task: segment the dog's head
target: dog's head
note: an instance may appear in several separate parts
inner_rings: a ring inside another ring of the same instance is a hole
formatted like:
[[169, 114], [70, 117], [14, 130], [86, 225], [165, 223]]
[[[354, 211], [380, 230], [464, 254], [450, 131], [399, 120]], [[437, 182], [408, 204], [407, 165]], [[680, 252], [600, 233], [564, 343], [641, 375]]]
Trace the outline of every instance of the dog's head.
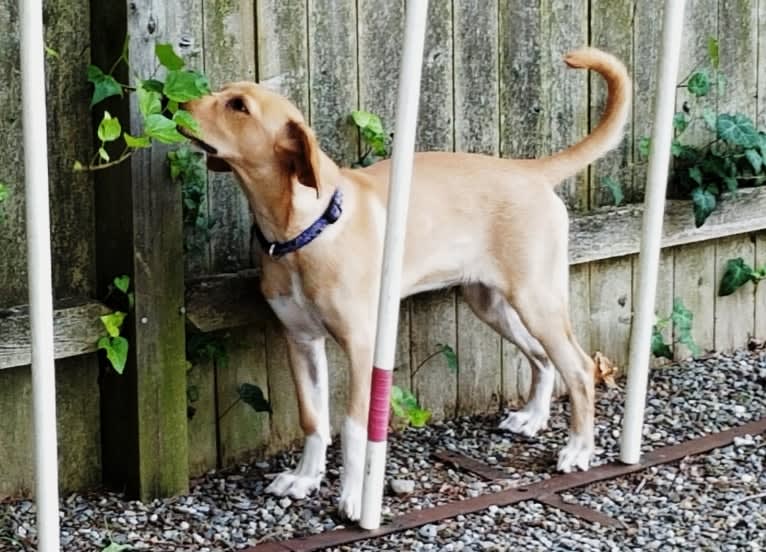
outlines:
[[314, 134], [306, 124], [301, 113], [289, 100], [258, 85], [250, 82], [239, 82], [226, 85], [219, 91], [183, 105], [200, 124], [199, 134], [192, 136], [188, 131], [184, 132], [208, 153], [208, 169], [219, 171], [228, 171], [233, 169], [247, 187], [258, 186], [260, 193], [268, 192], [262, 186], [283, 187], [287, 184], [296, 183], [315, 189], [318, 196], [320, 187], [319, 158], [320, 153]]

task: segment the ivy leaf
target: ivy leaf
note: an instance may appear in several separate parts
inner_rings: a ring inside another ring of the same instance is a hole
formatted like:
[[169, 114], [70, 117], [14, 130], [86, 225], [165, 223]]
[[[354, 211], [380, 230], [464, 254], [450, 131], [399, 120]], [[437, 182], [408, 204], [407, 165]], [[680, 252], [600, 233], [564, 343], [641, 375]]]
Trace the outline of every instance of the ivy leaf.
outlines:
[[411, 426], [418, 428], [423, 427], [426, 425], [431, 416], [431, 412], [430, 411], [418, 408], [415, 408], [409, 412], [407, 417]]
[[439, 351], [445, 358], [447, 362], [448, 369], [452, 372], [457, 372], [458, 368], [457, 356], [453, 348], [446, 344], [437, 344]]
[[109, 545], [103, 548], [101, 552], [126, 552], [134, 549], [129, 545], [125, 545], [116, 543], [112, 541]]
[[175, 112], [172, 119], [178, 126], [183, 127], [187, 129], [196, 135], [200, 132], [200, 126], [197, 120], [192, 116], [190, 112], [180, 109]]
[[122, 131], [120, 123], [118, 119], [112, 117], [108, 111], [104, 111], [102, 120], [99, 125], [97, 132], [98, 138], [103, 142], [108, 142], [116, 140], [120, 136]]
[[115, 287], [123, 293], [127, 293], [130, 283], [130, 277], [127, 275], [123, 275], [114, 278], [113, 283]]
[[120, 335], [120, 330], [127, 313], [119, 311], [114, 312], [100, 317], [100, 318], [110, 337], [116, 337]]
[[649, 156], [651, 141], [650, 137], [642, 137], [639, 141], [638, 145], [639, 153], [643, 159], [647, 159]]
[[717, 125], [718, 136], [731, 144], [748, 148], [752, 148], [759, 145], [760, 139], [757, 131], [751, 119], [745, 115], [739, 113], [734, 115], [726, 114], [722, 114], [718, 116]]
[[161, 114], [153, 114], [146, 118], [145, 123], [145, 132], [148, 136], [166, 144], [179, 143], [187, 139], [177, 131], [176, 123]]
[[710, 60], [712, 67], [717, 70], [719, 66], [720, 59], [719, 52], [719, 42], [717, 38], [711, 36], [708, 39], [707, 47]]
[[100, 68], [94, 65], [89, 65], [87, 71], [87, 80], [94, 85], [94, 90], [90, 106], [92, 107], [109, 97], [116, 96], [123, 96], [123, 90], [121, 85], [110, 75], [105, 74]]
[[256, 385], [247, 383], [243, 383], [238, 388], [239, 397], [242, 401], [250, 406], [257, 412], [272, 412], [271, 404], [265, 397], [260, 387]]
[[653, 355], [658, 358], [666, 358], [672, 361], [673, 357], [671, 348], [664, 341], [664, 339], [657, 325], [653, 326], [651, 341], [651, 350]]
[[760, 173], [763, 167], [763, 159], [760, 153], [754, 149], [746, 149], [744, 153], [747, 159], [752, 167], [755, 175], [756, 174]]
[[401, 418], [405, 418], [406, 414], [405, 409], [403, 405], [403, 400], [404, 394], [403, 390], [399, 387], [394, 385], [391, 389], [390, 403], [393, 411], [394, 415]]
[[685, 307], [680, 298], [675, 298], [673, 304], [673, 309], [671, 315], [671, 319], [673, 322], [678, 342], [684, 344], [691, 352], [694, 357], [699, 356], [700, 350], [693, 338], [692, 333], [693, 313]]
[[692, 190], [691, 196], [693, 203], [693, 208], [695, 219], [695, 226], [699, 227], [703, 225], [708, 216], [712, 213], [716, 206], [716, 197], [706, 189], [701, 187], [697, 187]]
[[98, 150], [98, 154], [101, 159], [106, 162], [110, 161], [110, 157], [108, 153], [104, 147], [100, 147]]
[[624, 195], [621, 184], [610, 176], [606, 176], [601, 179], [601, 186], [608, 189], [611, 192], [613, 200], [615, 206], [619, 206], [624, 200]]
[[123, 138], [127, 146], [135, 149], [146, 148], [151, 146], [151, 140], [149, 136], [143, 136], [135, 137], [131, 135], [127, 133], [123, 133]]
[[175, 53], [171, 44], [165, 43], [155, 45], [155, 54], [162, 65], [170, 70], [180, 70], [185, 64], [182, 58]]
[[166, 81], [163, 88], [163, 92], [170, 100], [181, 103], [189, 101], [210, 93], [209, 83], [205, 76], [195, 71], [170, 71], [167, 76]]
[[719, 285], [718, 296], [726, 296], [734, 293], [737, 289], [745, 284], [749, 281], [757, 281], [753, 278], [757, 275], [750, 266], [746, 264], [743, 258], [739, 257], [727, 261], [724, 274]]
[[683, 112], [676, 112], [673, 118], [673, 127], [680, 132], [683, 132], [688, 126], [688, 122], [686, 114]]
[[128, 340], [120, 336], [112, 337], [104, 336], [97, 342], [97, 347], [106, 351], [107, 357], [115, 371], [119, 374], [123, 373], [126, 363], [128, 354], [129, 346]]
[[162, 112], [162, 105], [161, 101], [162, 97], [161, 93], [153, 90], [147, 89], [142, 86], [137, 89], [139, 109], [144, 117]]
[[161, 94], [163, 93], [164, 83], [158, 80], [154, 79], [148, 79], [141, 81], [140, 87], [147, 91], [152, 91]]
[[698, 166], [691, 166], [688, 170], [689, 177], [700, 186], [702, 185], [702, 172]]
[[713, 110], [709, 108], [705, 108], [702, 113], [702, 117], [706, 124], [710, 130], [715, 132], [717, 128], [716, 123], [717, 116]]
[[7, 200], [9, 194], [8, 190], [8, 186], [3, 182], [0, 182], [0, 203], [1, 203]]
[[705, 70], [701, 70], [694, 73], [690, 78], [687, 84], [688, 91], [697, 97], [702, 97], [707, 95], [710, 90], [710, 82], [708, 74]]
[[361, 136], [365, 143], [371, 148], [373, 153], [378, 156], [386, 156], [388, 152], [386, 141], [386, 135], [380, 118], [375, 114], [365, 111], [352, 111], [351, 116], [354, 123], [359, 129]]

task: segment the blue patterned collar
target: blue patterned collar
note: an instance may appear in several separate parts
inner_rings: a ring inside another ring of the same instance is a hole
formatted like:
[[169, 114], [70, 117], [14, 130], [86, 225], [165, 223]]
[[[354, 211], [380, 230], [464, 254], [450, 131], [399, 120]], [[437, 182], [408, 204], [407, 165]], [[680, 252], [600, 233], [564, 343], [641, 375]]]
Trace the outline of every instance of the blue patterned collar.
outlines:
[[310, 226], [293, 239], [283, 242], [271, 242], [267, 240], [256, 223], [253, 226], [255, 233], [257, 239], [264, 252], [273, 258], [279, 258], [285, 255], [298, 250], [307, 245], [317, 238], [327, 226], [336, 222], [340, 217], [342, 213], [342, 193], [340, 189], [336, 189], [331, 198], [327, 208], [321, 216]]

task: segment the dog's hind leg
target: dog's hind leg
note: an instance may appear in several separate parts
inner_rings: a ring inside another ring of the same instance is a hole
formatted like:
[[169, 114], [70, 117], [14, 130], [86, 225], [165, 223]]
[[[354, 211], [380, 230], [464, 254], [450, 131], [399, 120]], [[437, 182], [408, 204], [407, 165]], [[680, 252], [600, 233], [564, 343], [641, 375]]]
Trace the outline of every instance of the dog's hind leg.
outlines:
[[557, 293], [552, 290], [528, 285], [519, 287], [518, 293], [512, 294], [510, 300], [530, 334], [539, 342], [562, 376], [568, 389], [571, 408], [570, 432], [567, 444], [559, 454], [558, 469], [564, 472], [569, 472], [577, 468], [587, 471], [594, 448], [594, 368], [592, 360], [582, 351], [575, 338], [571, 328], [565, 294]]
[[529, 361], [532, 368], [531, 398], [521, 410], [511, 413], [500, 423], [499, 427], [516, 433], [532, 436], [546, 427], [549, 418], [552, 392], [554, 385], [555, 369], [540, 342], [531, 335], [522, 322], [515, 310], [499, 291], [480, 284], [471, 284], [462, 287], [463, 296], [476, 315], [501, 335], [519, 348]]

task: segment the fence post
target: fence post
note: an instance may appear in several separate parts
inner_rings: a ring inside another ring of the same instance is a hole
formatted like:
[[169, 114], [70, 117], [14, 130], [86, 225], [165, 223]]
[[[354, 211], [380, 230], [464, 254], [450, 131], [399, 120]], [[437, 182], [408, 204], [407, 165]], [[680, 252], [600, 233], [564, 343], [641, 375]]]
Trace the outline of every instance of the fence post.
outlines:
[[[135, 153], [129, 161], [96, 174], [96, 219], [99, 293], [105, 294], [108, 285], [116, 275], [129, 274], [135, 296], [135, 309], [125, 321], [124, 331], [130, 342], [128, 362], [123, 375], [118, 375], [110, 368], [102, 370], [101, 393], [104, 482], [142, 500], [183, 493], [188, 490], [188, 444], [187, 440], [184, 291], [184, 271], [181, 197], [179, 188], [170, 183], [165, 148], [155, 146]], [[123, 65], [115, 77], [125, 84], [137, 75], [147, 78], [155, 72], [154, 44], [168, 41], [166, 21], [173, 8], [147, 0], [132, 0], [128, 2], [92, 2], [92, 63], [107, 70], [119, 56], [125, 35], [130, 35], [129, 72]], [[129, 104], [124, 99], [105, 103], [105, 108], [119, 117], [125, 129], [134, 135], [141, 135], [140, 116], [135, 99], [131, 96]], [[94, 114], [97, 123], [102, 111], [99, 105]]]

